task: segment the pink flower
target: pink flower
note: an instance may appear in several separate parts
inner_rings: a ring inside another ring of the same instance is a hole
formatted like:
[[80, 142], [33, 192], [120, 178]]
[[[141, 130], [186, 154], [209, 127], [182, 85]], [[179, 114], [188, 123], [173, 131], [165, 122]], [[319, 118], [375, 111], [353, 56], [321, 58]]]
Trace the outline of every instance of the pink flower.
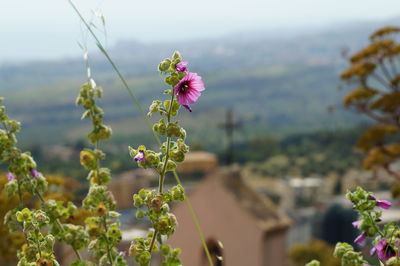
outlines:
[[361, 234], [353, 241], [356, 243], [360, 245], [364, 245], [365, 243], [366, 238], [367, 236], [365, 232]]
[[392, 203], [390, 201], [384, 200], [377, 200], [377, 206], [383, 209], [389, 209], [391, 207]]
[[139, 161], [144, 162], [145, 160], [145, 155], [143, 150], [139, 150], [135, 157], [134, 158], [135, 161]]
[[9, 173], [8, 171], [7, 176], [8, 181], [11, 181], [15, 179], [16, 178], [14, 174], [10, 172]]
[[385, 261], [386, 261], [392, 257], [396, 256], [396, 253], [392, 247], [386, 242], [386, 238], [382, 238], [371, 250], [370, 253], [371, 257], [376, 251], [380, 260]]
[[175, 65], [177, 73], [178, 72], [184, 72], [188, 71], [187, 64], [188, 66], [188, 62], [184, 61], [186, 62], [182, 62], [178, 63]]
[[190, 111], [192, 111], [188, 104], [194, 104], [197, 100], [201, 94], [201, 91], [205, 90], [204, 84], [203, 83], [201, 77], [196, 74], [198, 73], [193, 73], [189, 72], [186, 76], [184, 76], [182, 80], [177, 84], [175, 85], [174, 89], [177, 96], [177, 100], [179, 104], [183, 106]]
[[358, 221], [360, 220], [352, 222], [353, 227], [355, 228], [359, 228], [361, 225], [362, 221]]
[[30, 175], [32, 178], [36, 178], [35, 179], [39, 177], [39, 173], [36, 169], [32, 168], [30, 170]]

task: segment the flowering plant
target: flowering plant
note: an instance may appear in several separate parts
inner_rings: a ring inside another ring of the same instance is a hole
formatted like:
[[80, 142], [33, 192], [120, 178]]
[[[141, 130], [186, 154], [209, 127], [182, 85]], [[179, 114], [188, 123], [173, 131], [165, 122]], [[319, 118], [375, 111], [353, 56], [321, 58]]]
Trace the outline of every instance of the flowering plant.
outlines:
[[[18, 253], [19, 265], [59, 265], [53, 248], [56, 241], [64, 242], [74, 250], [77, 260], [71, 265], [126, 265], [125, 253], [118, 250], [122, 235], [118, 218], [120, 214], [116, 210], [116, 203], [111, 192], [104, 186], [111, 181], [111, 171], [107, 168], [101, 167], [101, 162], [105, 157], [105, 153], [100, 150], [100, 142], [109, 139], [112, 133], [111, 128], [103, 123], [104, 111], [96, 104], [96, 98], [102, 98], [103, 90], [96, 85], [89, 72], [88, 80], [81, 88], [75, 103], [85, 109], [81, 119], [90, 119], [93, 127], [88, 136], [89, 142], [93, 144], [93, 148], [84, 148], [80, 154], [80, 164], [87, 169], [90, 188], [82, 205], [90, 214], [83, 225], [75, 225], [68, 222], [76, 214], [77, 208], [72, 202], [65, 203], [60, 201], [46, 200], [43, 196], [47, 189], [47, 182], [45, 176], [37, 170], [37, 165], [29, 152], [22, 152], [17, 146], [16, 134], [20, 129], [19, 122], [9, 119], [4, 106], [0, 106], [0, 123], [3, 127], [0, 131], [0, 162], [8, 164], [7, 184], [3, 187], [9, 197], [18, 196], [20, 204], [6, 214], [5, 222], [11, 231], [21, 230], [25, 236], [25, 244]], [[157, 153], [140, 144], [136, 149], [129, 147], [129, 153], [138, 166], [144, 168], [153, 168], [159, 175], [159, 186], [157, 190], [142, 189], [133, 196], [134, 205], [137, 209], [136, 215], [138, 219], [148, 217], [154, 229], [150, 231], [147, 239], [135, 238], [128, 251], [140, 265], [149, 265], [154, 251], [161, 251], [163, 258], [163, 265], [181, 265], [178, 256], [181, 250], [172, 248], [162, 241], [175, 232], [177, 220], [170, 210], [169, 203], [185, 200], [185, 191], [181, 185], [177, 185], [168, 190], [164, 190], [164, 183], [167, 173], [175, 170], [177, 162], [183, 162], [186, 154], [189, 150], [189, 146], [185, 144], [186, 132], [177, 121], [171, 121], [176, 117], [181, 105], [191, 112], [190, 104], [194, 104], [205, 88], [201, 79], [197, 74], [188, 71], [187, 62], [183, 62], [180, 54], [176, 51], [170, 59], [165, 59], [159, 66], [159, 71], [166, 76], [165, 81], [171, 88], [163, 92], [171, 98], [163, 101], [157, 100], [152, 102], [148, 115], [159, 113], [162, 118], [153, 127], [153, 131], [166, 139]], [[31, 208], [23, 200], [26, 193], [33, 198], [38, 198], [41, 202], [39, 210]], [[90, 260], [84, 260], [79, 252], [87, 248], [93, 256]], [[0, 103], [5, 99], [0, 98]]]
[[[392, 204], [390, 201], [384, 200], [379, 200], [370, 192], [368, 192], [359, 187], [355, 191], [346, 193], [346, 197], [352, 202], [353, 209], [357, 211], [359, 215], [359, 220], [352, 222], [353, 226], [361, 231], [360, 235], [354, 239], [354, 243], [360, 246], [365, 246], [368, 238], [373, 242], [369, 252], [371, 257], [375, 257], [380, 261], [380, 265], [397, 265], [400, 261], [400, 256], [399, 252], [400, 248], [400, 227], [392, 222], [382, 225], [382, 210], [386, 210], [390, 208]], [[334, 256], [340, 258], [342, 262], [342, 265], [361, 266], [369, 266], [368, 261], [363, 257], [362, 253], [354, 250], [353, 246], [347, 243], [338, 242], [335, 247]], [[319, 262], [314, 260], [306, 265], [310, 266], [318, 266]]]

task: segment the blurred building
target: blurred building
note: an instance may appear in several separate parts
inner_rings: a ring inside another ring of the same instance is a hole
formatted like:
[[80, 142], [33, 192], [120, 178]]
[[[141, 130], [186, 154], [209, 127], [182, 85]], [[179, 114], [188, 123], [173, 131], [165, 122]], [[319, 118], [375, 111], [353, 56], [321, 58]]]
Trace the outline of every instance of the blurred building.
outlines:
[[[247, 185], [242, 179], [239, 169], [235, 167], [218, 169], [204, 178], [188, 195], [198, 218], [208, 246], [216, 265], [241, 266], [245, 265], [260, 266], [281, 266], [288, 265], [285, 243], [287, 231], [290, 224], [289, 220], [270, 199], [261, 195]], [[207, 260], [188, 209], [185, 203], [181, 202], [174, 207], [173, 212], [177, 217], [179, 224], [175, 233], [169, 240], [171, 245], [182, 249], [181, 257], [183, 265], [197, 266], [208, 265]], [[218, 261], [217, 256], [221, 256], [224, 260]], [[223, 246], [218, 243], [222, 242]]]
[[207, 173], [208, 173], [212, 172], [216, 170], [218, 166], [218, 160], [216, 155], [212, 153], [201, 151], [194, 151], [196, 152], [191, 152], [187, 153], [185, 157], [185, 161], [183, 163], [179, 163], [177, 167], [177, 171], [184, 174], [188, 174], [196, 172]]
[[133, 208], [133, 194], [137, 193], [141, 188], [148, 188], [153, 180], [157, 180], [157, 174], [154, 170], [150, 169], [144, 169], [141, 168], [125, 172], [116, 177], [112, 179], [111, 183], [108, 185], [111, 192], [112, 192], [117, 203], [117, 209], [129, 209]]

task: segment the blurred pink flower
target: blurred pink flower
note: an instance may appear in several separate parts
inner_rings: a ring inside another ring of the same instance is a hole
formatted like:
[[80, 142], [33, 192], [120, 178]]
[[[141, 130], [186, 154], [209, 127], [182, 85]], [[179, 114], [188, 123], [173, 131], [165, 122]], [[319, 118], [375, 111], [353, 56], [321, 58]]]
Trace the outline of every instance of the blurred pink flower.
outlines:
[[140, 149], [134, 158], [135, 161], [140, 161], [144, 162], [145, 160], [145, 155], [143, 151], [141, 150]]
[[175, 67], [176, 67], [176, 71], [179, 72], [184, 72], [188, 71], [187, 64], [188, 66], [188, 62], [184, 61], [184, 62], [177, 63]]
[[9, 173], [8, 171], [7, 176], [8, 181], [11, 181], [15, 179], [16, 178], [14, 174], [10, 172]]

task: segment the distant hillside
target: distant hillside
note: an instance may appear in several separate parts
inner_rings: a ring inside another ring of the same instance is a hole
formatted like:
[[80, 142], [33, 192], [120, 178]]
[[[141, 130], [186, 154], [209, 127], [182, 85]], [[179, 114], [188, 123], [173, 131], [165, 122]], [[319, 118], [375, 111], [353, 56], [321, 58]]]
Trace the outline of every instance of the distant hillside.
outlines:
[[[207, 146], [221, 145], [222, 132], [217, 129], [217, 124], [224, 120], [224, 113], [227, 108], [233, 108], [237, 118], [242, 121], [243, 126], [237, 137], [244, 140], [267, 132], [274, 135], [308, 131], [329, 127], [333, 129], [357, 123], [361, 119], [341, 109], [341, 100], [345, 92], [336, 90], [339, 84], [338, 75], [346, 66], [340, 54], [344, 46], [353, 51], [367, 43], [368, 35], [380, 25], [373, 24], [341, 25], [326, 31], [316, 32], [293, 37], [283, 37], [269, 36], [268, 33], [257, 32], [227, 36], [222, 38], [173, 43], [143, 44], [132, 41], [124, 41], [109, 50], [146, 108], [153, 98], [161, 96], [160, 92], [164, 89], [162, 80], [156, 72], [156, 66], [160, 60], [170, 55], [175, 49], [179, 50], [190, 63], [190, 69], [203, 77], [207, 89], [196, 105], [192, 114], [185, 113], [182, 119], [191, 134], [191, 140], [202, 143]], [[6, 103], [11, 113], [23, 122], [24, 128], [22, 135], [22, 143], [52, 143], [78, 140], [88, 130], [87, 123], [79, 121], [81, 111], [73, 104], [80, 85], [85, 79], [84, 65], [81, 58], [47, 62], [33, 62], [17, 65], [3, 65], [0, 69], [0, 93], [8, 98]], [[105, 90], [105, 98], [102, 104], [106, 111], [106, 119], [110, 121], [116, 137], [115, 142], [133, 141], [138, 139], [149, 140], [148, 131], [133, 104], [108, 65], [98, 53], [93, 52], [91, 62], [94, 75], [97, 81]], [[338, 109], [332, 116], [327, 111], [327, 105], [335, 105]]]

